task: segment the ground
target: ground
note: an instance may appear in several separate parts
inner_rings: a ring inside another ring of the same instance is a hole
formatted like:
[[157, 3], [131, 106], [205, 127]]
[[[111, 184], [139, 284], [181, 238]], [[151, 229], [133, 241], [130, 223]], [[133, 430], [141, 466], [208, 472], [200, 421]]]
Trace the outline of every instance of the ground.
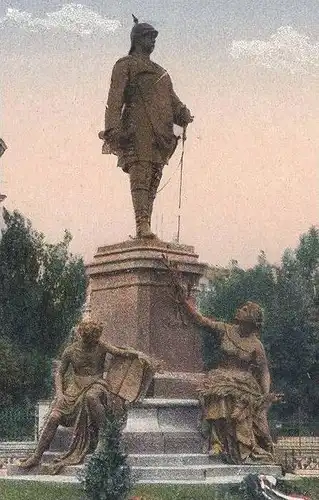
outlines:
[[[11, 481], [0, 479], [0, 500], [44, 500], [86, 500], [79, 485], [44, 483], [39, 483], [28, 481]], [[143, 496], [143, 500], [242, 500], [242, 496], [238, 491], [238, 486], [228, 486], [219, 487], [201, 486], [140, 486], [135, 488], [132, 492], [132, 496]], [[298, 486], [304, 493], [309, 495], [313, 500], [319, 498], [319, 477], [312, 479], [301, 479], [297, 481]]]

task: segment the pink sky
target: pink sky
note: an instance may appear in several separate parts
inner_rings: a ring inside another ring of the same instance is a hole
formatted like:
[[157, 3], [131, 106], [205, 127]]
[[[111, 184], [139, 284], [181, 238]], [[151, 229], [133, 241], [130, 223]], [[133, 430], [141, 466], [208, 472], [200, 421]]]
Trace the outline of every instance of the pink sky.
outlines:
[[[232, 259], [237, 259], [242, 266], [253, 265], [260, 250], [264, 250], [270, 262], [278, 262], [285, 248], [297, 246], [299, 235], [318, 222], [318, 198], [319, 126], [318, 75], [310, 72], [299, 73], [269, 68], [228, 57], [203, 60], [196, 55], [176, 57], [162, 48], [160, 39], [153, 58], [169, 70], [179, 97], [189, 106], [195, 116], [194, 124], [189, 128], [185, 157], [181, 242], [194, 245], [202, 260], [214, 265], [226, 265]], [[104, 55], [87, 45], [78, 52], [75, 44], [68, 53], [48, 49], [40, 54], [18, 50], [6, 53], [3, 74], [2, 121], [0, 133], [9, 147], [1, 161], [1, 191], [8, 195], [5, 205], [9, 210], [17, 209], [31, 219], [35, 228], [44, 232], [52, 242], [61, 239], [65, 227], [73, 234], [72, 250], [90, 260], [98, 246], [122, 241], [135, 232], [127, 177], [116, 166], [116, 158], [101, 154], [101, 145], [96, 133], [102, 128], [104, 108], [112, 65], [123, 53], [123, 48], [127, 41], [122, 31], [123, 47], [112, 46]], [[177, 226], [178, 166], [179, 151], [165, 170], [163, 183], [175, 172], [168, 186], [158, 195], [153, 222], [159, 236], [168, 241], [173, 239]]]

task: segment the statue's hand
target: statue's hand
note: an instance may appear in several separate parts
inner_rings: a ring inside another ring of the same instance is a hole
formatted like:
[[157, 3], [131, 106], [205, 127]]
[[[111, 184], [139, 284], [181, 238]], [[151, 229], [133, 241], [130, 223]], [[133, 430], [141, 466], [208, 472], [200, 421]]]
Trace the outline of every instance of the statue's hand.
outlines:
[[180, 304], [184, 304], [189, 295], [188, 292], [187, 288], [184, 284], [180, 283], [174, 283], [175, 295], [175, 300]]
[[56, 398], [55, 398], [57, 406], [61, 406], [63, 405], [65, 401], [65, 397], [63, 393], [62, 392], [58, 392], [56, 395]]
[[139, 353], [135, 352], [130, 352], [128, 355], [129, 358], [135, 359], [139, 358]]
[[104, 132], [104, 136], [107, 141], [112, 142], [119, 142], [122, 136], [122, 129], [120, 125], [109, 129]]
[[190, 111], [186, 106], [182, 108], [180, 112], [180, 119], [182, 123], [186, 126], [190, 123], [192, 123], [194, 119], [194, 118], [193, 114], [192, 116]]

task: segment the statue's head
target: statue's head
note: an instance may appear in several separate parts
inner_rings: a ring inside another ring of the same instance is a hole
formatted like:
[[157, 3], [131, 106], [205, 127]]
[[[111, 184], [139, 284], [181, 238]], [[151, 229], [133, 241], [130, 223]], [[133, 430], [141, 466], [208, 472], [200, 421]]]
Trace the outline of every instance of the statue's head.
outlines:
[[97, 342], [101, 336], [103, 328], [103, 326], [101, 323], [90, 320], [84, 320], [79, 323], [77, 327], [77, 333], [84, 343], [89, 343], [89, 344]]
[[239, 323], [249, 323], [255, 327], [255, 328], [260, 329], [262, 325], [263, 321], [263, 311], [260, 305], [252, 301], [248, 301], [236, 311], [235, 320]]
[[131, 31], [131, 36], [130, 34], [131, 42], [131, 46], [129, 54], [132, 54], [135, 50], [138, 45], [141, 49], [141, 51], [147, 54], [151, 54], [155, 47], [155, 42], [158, 35], [158, 31], [151, 25], [147, 23], [139, 23], [137, 17], [133, 16], [134, 21], [134, 25]]

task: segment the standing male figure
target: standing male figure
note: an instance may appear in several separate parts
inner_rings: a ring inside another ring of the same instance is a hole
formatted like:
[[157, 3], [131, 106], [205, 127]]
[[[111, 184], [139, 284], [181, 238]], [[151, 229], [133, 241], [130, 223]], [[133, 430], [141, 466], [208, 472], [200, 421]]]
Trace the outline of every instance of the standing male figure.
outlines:
[[104, 152], [116, 154], [118, 158], [118, 165], [130, 176], [130, 185], [136, 224], [136, 238], [152, 238], [156, 236], [151, 232], [151, 218], [153, 205], [161, 178], [164, 165], [167, 164], [177, 145], [177, 138], [174, 134], [173, 125], [177, 124], [185, 129], [188, 124], [193, 121], [190, 111], [180, 100], [174, 92], [171, 80], [166, 70], [151, 60], [150, 56], [154, 49], [158, 33], [151, 24], [141, 23], [134, 17], [135, 24], [131, 32], [131, 47], [128, 55], [118, 60], [113, 69], [105, 116], [105, 131], [99, 133], [99, 137], [104, 140]]

